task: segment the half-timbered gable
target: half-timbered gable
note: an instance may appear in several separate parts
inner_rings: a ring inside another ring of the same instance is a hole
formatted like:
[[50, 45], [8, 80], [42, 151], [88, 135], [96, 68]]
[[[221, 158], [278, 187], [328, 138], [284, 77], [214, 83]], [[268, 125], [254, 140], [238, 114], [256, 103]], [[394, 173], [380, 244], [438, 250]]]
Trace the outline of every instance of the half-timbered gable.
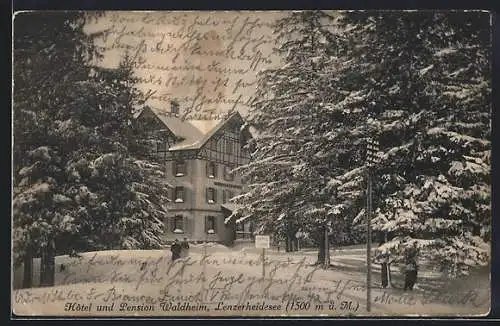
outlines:
[[247, 163], [249, 159], [248, 151], [244, 148], [247, 138], [240, 128], [243, 126], [243, 121], [239, 115], [233, 116], [209, 138], [200, 150], [199, 157], [212, 162], [236, 167]]
[[150, 108], [145, 107], [138, 115], [135, 121], [136, 127], [141, 130], [145, 130], [145, 132], [147, 139], [144, 140], [147, 144], [149, 148], [149, 157], [159, 161], [165, 161], [169, 156], [169, 148], [174, 145], [177, 140], [178, 142], [178, 137], [167, 128], [163, 122]]

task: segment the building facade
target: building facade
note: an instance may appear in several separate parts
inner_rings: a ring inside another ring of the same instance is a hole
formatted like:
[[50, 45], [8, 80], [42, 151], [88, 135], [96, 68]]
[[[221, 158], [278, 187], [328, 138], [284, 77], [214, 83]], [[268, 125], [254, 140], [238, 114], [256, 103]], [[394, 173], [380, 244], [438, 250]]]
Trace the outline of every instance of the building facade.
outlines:
[[234, 207], [230, 199], [245, 192], [245, 181], [234, 169], [249, 162], [249, 152], [244, 147], [251, 136], [240, 114], [236, 112], [220, 120], [185, 120], [180, 118], [174, 106], [168, 113], [149, 107], [144, 107], [136, 119], [140, 128], [146, 128], [150, 138], [150, 155], [164, 164], [167, 180], [170, 185], [169, 190], [168, 217], [164, 224], [164, 237], [167, 242], [186, 237], [191, 241], [206, 242], [217, 242], [232, 246], [237, 236], [248, 237], [252, 227], [247, 224], [236, 225], [236, 218], [231, 217]]

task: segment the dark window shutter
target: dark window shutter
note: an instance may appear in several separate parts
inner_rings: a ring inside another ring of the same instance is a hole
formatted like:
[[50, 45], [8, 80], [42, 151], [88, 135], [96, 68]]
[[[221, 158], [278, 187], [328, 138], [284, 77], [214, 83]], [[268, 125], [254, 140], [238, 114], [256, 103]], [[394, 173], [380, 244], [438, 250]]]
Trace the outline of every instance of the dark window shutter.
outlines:
[[210, 188], [207, 188], [206, 191], [206, 201], [208, 204], [209, 200], [209, 196]]
[[206, 167], [206, 176], [209, 177], [210, 175], [210, 162], [207, 162]]
[[204, 230], [205, 228], [205, 233], [208, 233], [209, 227], [208, 222], [209, 224], [209, 216], [205, 216], [205, 225]]
[[215, 204], [217, 201], [217, 191], [214, 187], [213, 190], [213, 200]]
[[175, 201], [175, 188], [173, 187], [169, 187], [168, 193], [169, 197], [169, 198], [172, 202]]
[[170, 219], [170, 230], [172, 233], [175, 229], [175, 222], [176, 216], [171, 216]]
[[188, 218], [187, 216], [183, 216], [182, 224], [182, 228], [181, 228], [184, 232], [185, 233], [189, 232], [188, 231]]
[[218, 167], [216, 163], [212, 163], [213, 165], [213, 171], [214, 177], [217, 177], [217, 169]]
[[217, 232], [217, 218], [215, 217], [213, 217], [213, 228], [215, 232], [216, 234]]
[[172, 170], [173, 176], [176, 176], [177, 172], [177, 161], [175, 160], [173, 160], [171, 161], [172, 165]]

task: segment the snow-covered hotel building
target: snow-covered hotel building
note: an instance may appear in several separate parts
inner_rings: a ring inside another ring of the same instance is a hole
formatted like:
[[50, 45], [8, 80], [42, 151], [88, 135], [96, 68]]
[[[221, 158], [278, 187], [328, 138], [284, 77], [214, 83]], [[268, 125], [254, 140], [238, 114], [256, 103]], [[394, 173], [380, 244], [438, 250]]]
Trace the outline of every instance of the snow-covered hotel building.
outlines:
[[136, 122], [148, 132], [155, 145], [151, 147], [150, 154], [165, 164], [167, 182], [171, 185], [168, 207], [169, 216], [165, 222], [164, 236], [166, 241], [187, 238], [191, 241], [202, 241], [217, 242], [227, 245], [232, 245], [238, 234], [249, 234], [249, 224], [236, 224], [236, 218], [229, 218], [235, 206], [229, 200], [245, 191], [245, 184], [240, 175], [230, 172], [237, 167], [249, 162], [249, 152], [243, 147], [251, 135], [244, 125], [244, 121], [239, 113], [235, 112], [219, 120], [203, 120], [183, 119], [179, 117], [177, 105], [173, 105], [168, 112], [146, 106], [137, 116]]

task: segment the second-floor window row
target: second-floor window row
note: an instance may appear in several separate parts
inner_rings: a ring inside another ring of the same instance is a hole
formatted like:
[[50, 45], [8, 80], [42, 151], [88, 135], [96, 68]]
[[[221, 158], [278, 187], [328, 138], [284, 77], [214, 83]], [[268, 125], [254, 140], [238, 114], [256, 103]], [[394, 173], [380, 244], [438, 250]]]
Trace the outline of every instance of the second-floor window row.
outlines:
[[[172, 170], [173, 176], [181, 177], [187, 175], [187, 162], [184, 160], [176, 160], [172, 162]], [[206, 176], [209, 178], [217, 178], [218, 174], [218, 165], [213, 162], [206, 162]], [[224, 180], [229, 181], [234, 181], [235, 177], [235, 173], [232, 171], [235, 169], [235, 165], [223, 165], [223, 176]]]
[[[182, 203], [186, 202], [187, 194], [187, 188], [180, 186], [178, 186], [168, 191], [173, 195], [169, 195], [170, 199], [175, 203]], [[217, 203], [218, 197], [218, 190], [212, 187], [208, 187], [206, 190], [206, 202], [210, 204]], [[222, 198], [222, 203], [224, 204], [229, 202], [235, 195], [233, 191], [223, 189], [225, 190], [221, 190]]]

